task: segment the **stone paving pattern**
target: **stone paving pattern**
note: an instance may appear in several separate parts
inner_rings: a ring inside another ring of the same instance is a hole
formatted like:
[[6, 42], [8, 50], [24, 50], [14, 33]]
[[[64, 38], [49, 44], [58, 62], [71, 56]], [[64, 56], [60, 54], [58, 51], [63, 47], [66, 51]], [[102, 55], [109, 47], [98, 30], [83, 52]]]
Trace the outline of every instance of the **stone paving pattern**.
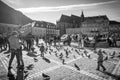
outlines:
[[[86, 58], [88, 57], [83, 57], [77, 54], [78, 53], [74, 51], [77, 49], [78, 50], [77, 48], [69, 47], [70, 49], [74, 48], [73, 49], [75, 50], [72, 50], [70, 56], [69, 54], [69, 58], [66, 58], [65, 61], [66, 64], [64, 65], [63, 66], [62, 61], [57, 58], [54, 53], [55, 49], [54, 50], [52, 54], [48, 54], [50, 53], [48, 51], [45, 55], [46, 58], [50, 59], [51, 63], [48, 63], [43, 60], [40, 56], [37, 57], [38, 61], [39, 62], [34, 62], [34, 57], [31, 57], [27, 56], [27, 52], [25, 51], [23, 51], [23, 58], [25, 63], [25, 67], [31, 64], [35, 65], [33, 69], [28, 71], [29, 73], [28, 80], [42, 80], [41, 72], [42, 73], [44, 73], [50, 76], [51, 78], [51, 80], [99, 80], [108, 80], [110, 76], [102, 72], [96, 70], [97, 64], [97, 62], [95, 58], [97, 58], [97, 55], [89, 50], [90, 49], [86, 49], [90, 54], [92, 59]], [[8, 65], [9, 58], [5, 56], [9, 55], [10, 54], [5, 54], [1, 53], [0, 56], [2, 56], [0, 60], [4, 62], [4, 66], [1, 61], [0, 64], [0, 79], [3, 80], [7, 80], [6, 76], [7, 72], [5, 66], [7, 67]], [[112, 72], [114, 69], [119, 60], [118, 58], [116, 59], [109, 59], [109, 60], [104, 62], [104, 64], [107, 70], [107, 72], [112, 73]], [[112, 53], [114, 50], [119, 52], [120, 50], [115, 48], [111, 48], [113, 49], [102, 49], [105, 50], [109, 53], [110, 52]], [[16, 73], [16, 60], [14, 60], [13, 65], [14, 66], [13, 68]], [[76, 70], [74, 64], [77, 64], [79, 66], [80, 70], [81, 71]], [[116, 74], [120, 74], [120, 67], [119, 67], [116, 73]], [[62, 52], [64, 53], [63, 49], [62, 51], [57, 52], [60, 54]], [[85, 51], [81, 49], [81, 52]], [[68, 48], [68, 47], [64, 47], [64, 48]], [[114, 80], [113, 78], [112, 80]], [[64, 57], [65, 59], [65, 56]]]

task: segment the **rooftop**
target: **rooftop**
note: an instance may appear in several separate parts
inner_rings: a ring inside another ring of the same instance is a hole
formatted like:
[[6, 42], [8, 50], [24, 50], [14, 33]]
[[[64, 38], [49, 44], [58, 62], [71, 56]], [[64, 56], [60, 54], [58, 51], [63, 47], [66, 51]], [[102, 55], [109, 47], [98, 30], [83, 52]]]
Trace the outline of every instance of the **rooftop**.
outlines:
[[115, 21], [111, 21], [108, 23], [113, 24], [120, 24], [120, 22]]
[[[61, 22], [74, 23], [72, 22], [79, 23], [81, 22], [81, 17], [71, 14], [73, 15], [69, 16], [62, 14], [62, 15], [59, 21]], [[97, 21], [105, 20], [109, 20], [107, 16], [105, 15], [100, 15], [98, 16], [94, 16], [88, 17], [84, 17], [84, 22], [91, 22], [96, 21], [99, 20]]]

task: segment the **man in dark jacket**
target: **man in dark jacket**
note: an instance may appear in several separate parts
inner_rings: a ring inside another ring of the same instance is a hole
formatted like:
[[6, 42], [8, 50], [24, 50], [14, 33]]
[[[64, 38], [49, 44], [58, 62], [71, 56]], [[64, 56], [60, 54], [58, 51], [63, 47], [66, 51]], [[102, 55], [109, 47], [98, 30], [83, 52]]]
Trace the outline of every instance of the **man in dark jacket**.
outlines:
[[106, 69], [103, 65], [103, 60], [104, 62], [103, 57], [103, 55], [101, 49], [98, 51], [98, 60], [97, 64], [98, 62], [97, 69], [95, 70], [100, 70], [100, 67], [104, 68], [103, 69], [104, 72]]

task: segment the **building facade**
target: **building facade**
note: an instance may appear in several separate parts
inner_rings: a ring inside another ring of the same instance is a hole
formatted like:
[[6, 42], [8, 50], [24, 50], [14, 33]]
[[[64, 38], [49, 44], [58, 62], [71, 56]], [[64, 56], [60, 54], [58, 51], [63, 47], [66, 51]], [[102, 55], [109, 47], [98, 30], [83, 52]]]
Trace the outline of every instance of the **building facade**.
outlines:
[[36, 20], [35, 25], [32, 29], [32, 34], [36, 36], [43, 37], [47, 38], [55, 36], [59, 36], [59, 30], [56, 26], [55, 24], [49, 22], [41, 21], [37, 21]]
[[60, 35], [66, 34], [66, 29], [71, 28], [79, 28], [81, 25], [80, 20], [81, 22], [81, 18], [77, 16], [73, 15], [70, 16], [62, 15], [60, 19], [60, 21], [59, 19], [56, 23], [57, 28], [58, 27], [60, 31]]
[[114, 21], [110, 21], [109, 24], [110, 22], [109, 29], [109, 35], [114, 35], [114, 34], [120, 37], [120, 22]]
[[43, 38], [44, 37], [46, 36], [46, 29], [47, 23], [43, 21], [35, 21], [35, 24], [32, 28], [32, 35]]
[[46, 32], [46, 36], [49, 37], [59, 36], [59, 30], [56, 26], [55, 24], [51, 23], [47, 23]]
[[106, 15], [101, 15], [103, 16], [97, 16], [89, 17], [85, 17], [84, 22], [82, 22], [82, 23], [81, 29], [83, 30], [81, 30], [83, 34], [90, 36], [104, 35], [107, 36], [108, 35], [109, 21], [109, 20]]
[[107, 35], [108, 33], [109, 24], [109, 20], [107, 16], [106, 15], [96, 16], [89, 17], [85, 17], [83, 11], [82, 12], [82, 13], [80, 17], [78, 16], [72, 15], [70, 16], [62, 15], [59, 21], [57, 21], [57, 26], [60, 30], [60, 35], [62, 36], [64, 34], [83, 34], [89, 36], [95, 36], [100, 34], [101, 35]]
[[34, 27], [32, 29], [32, 35], [39, 37], [43, 37], [46, 36], [46, 28], [42, 28]]
[[81, 34], [81, 28], [67, 28], [66, 30], [66, 34]]

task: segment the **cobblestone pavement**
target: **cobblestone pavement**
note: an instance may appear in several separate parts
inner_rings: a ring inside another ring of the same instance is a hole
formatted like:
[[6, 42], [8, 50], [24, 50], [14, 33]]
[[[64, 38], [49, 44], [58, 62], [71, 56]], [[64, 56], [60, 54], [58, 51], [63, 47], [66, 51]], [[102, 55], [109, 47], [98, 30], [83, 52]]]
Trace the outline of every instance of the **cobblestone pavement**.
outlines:
[[[78, 48], [69, 47], [67, 46], [63, 48], [65, 49], [68, 48], [72, 51], [71, 52], [68, 57], [70, 58], [65, 58], [65, 56], [62, 57], [65, 59], [65, 60], [66, 65], [62, 64], [62, 62], [59, 58], [55, 56], [55, 52], [54, 51], [57, 51], [53, 48], [53, 52], [50, 55], [49, 50], [45, 55], [45, 57], [49, 59], [51, 62], [49, 63], [42, 59], [40, 56], [36, 57], [38, 60], [38, 62], [34, 62], [34, 57], [30, 57], [28, 56], [26, 51], [23, 51], [23, 57], [25, 65], [26, 66], [27, 66], [33, 63], [34, 67], [32, 70], [28, 70], [29, 74], [27, 78], [27, 80], [42, 80], [42, 78], [41, 74], [44, 73], [50, 76], [51, 80], [110, 80], [108, 79], [115, 80], [107, 74], [96, 70], [97, 64], [97, 60], [96, 62], [97, 55], [90, 50], [89, 49], [85, 49], [86, 51], [88, 51], [91, 57], [90, 59], [86, 57], [85, 56], [85, 55], [82, 56], [77, 53], [76, 50]], [[119, 74], [120, 70], [120, 68], [115, 66], [119, 66], [120, 66], [120, 65], [118, 65], [119, 61], [118, 57], [117, 59], [110, 59], [104, 62], [104, 64], [107, 70], [106, 70], [108, 73]], [[5, 69], [4, 72], [5, 72], [3, 78], [6, 75], [9, 58], [10, 57], [6, 57], [10, 54], [5, 54], [1, 53], [0, 56], [1, 56], [0, 59], [3, 63], [2, 67], [0, 65], [0, 71], [1, 69]], [[16, 58], [13, 63], [13, 69], [15, 73], [16, 71]], [[119, 49], [104, 49], [104, 50], [112, 52], [113, 50], [119, 51]], [[62, 53], [66, 54], [65, 53], [62, 48], [62, 50], [57, 52], [58, 54]], [[78, 64], [77, 65], [80, 69], [81, 70], [77, 70], [74, 65], [74, 64]], [[83, 53], [84, 51], [84, 49], [81, 49], [80, 48], [80, 53]], [[1, 74], [0, 74], [1, 77], [3, 75]], [[4, 80], [8, 80], [6, 79], [1, 79]], [[73, 49], [73, 50], [70, 49], [74, 48]], [[0, 64], [2, 64], [1, 62]]]
[[0, 58], [0, 80], [7, 80], [7, 72], [5, 68], [5, 66], [1, 59], [1, 56]]

